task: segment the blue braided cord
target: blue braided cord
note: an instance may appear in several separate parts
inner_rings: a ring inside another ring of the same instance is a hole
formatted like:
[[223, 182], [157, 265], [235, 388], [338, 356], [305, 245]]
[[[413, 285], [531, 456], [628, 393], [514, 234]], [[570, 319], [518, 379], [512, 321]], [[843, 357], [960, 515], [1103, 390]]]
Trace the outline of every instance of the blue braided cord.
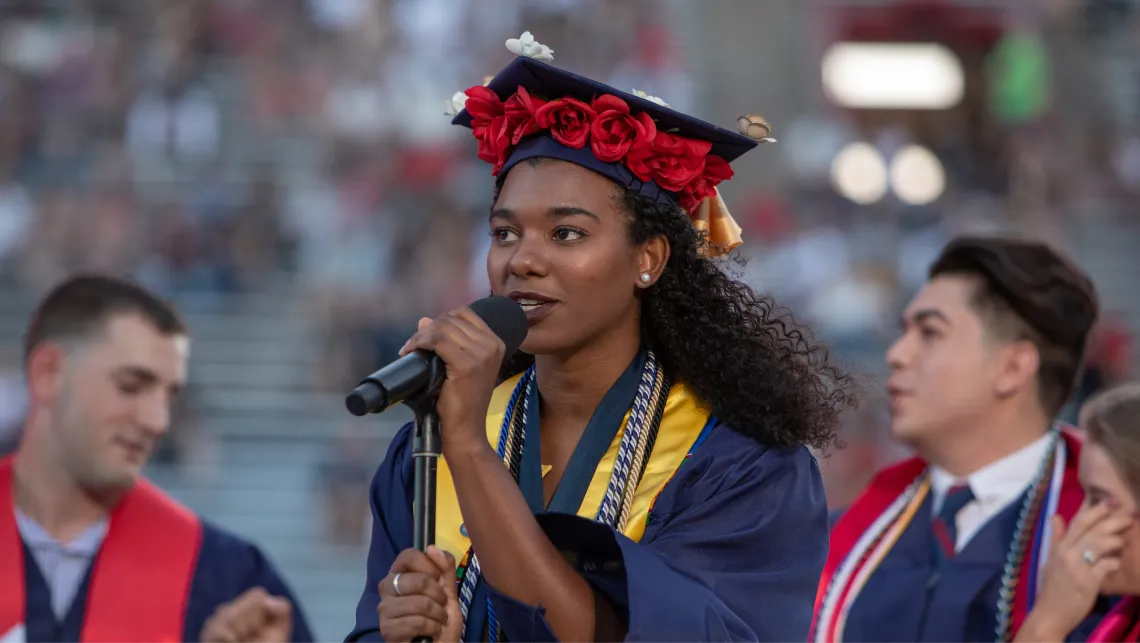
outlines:
[[488, 596], [487, 603], [488, 616], [487, 627], [488, 639], [489, 643], [496, 643], [499, 639], [499, 625], [491, 599]]
[[507, 405], [501, 428], [497, 446], [497, 454], [500, 459], [505, 458], [505, 450], [513, 413], [515, 409], [518, 398], [522, 392], [526, 390], [528, 381], [534, 370], [533, 364], [524, 374], [514, 389]]

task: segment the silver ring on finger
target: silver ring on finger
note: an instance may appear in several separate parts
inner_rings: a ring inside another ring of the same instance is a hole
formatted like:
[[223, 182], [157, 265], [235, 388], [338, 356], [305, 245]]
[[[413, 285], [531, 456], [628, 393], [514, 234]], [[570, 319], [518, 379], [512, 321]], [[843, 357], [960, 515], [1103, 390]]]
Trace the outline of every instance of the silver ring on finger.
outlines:
[[1094, 553], [1089, 549], [1085, 549], [1082, 554], [1082, 558], [1087, 564], [1091, 565], [1095, 564], [1097, 559]]
[[394, 592], [397, 597], [402, 596], [398, 583], [402, 572], [396, 574], [393, 578], [392, 584]]

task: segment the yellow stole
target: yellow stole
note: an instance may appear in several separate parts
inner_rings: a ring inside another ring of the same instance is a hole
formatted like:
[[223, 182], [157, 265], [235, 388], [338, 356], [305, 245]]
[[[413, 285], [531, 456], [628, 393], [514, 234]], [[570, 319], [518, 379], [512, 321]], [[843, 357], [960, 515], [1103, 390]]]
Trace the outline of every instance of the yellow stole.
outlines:
[[[658, 434], [633, 500], [624, 535], [637, 542], [643, 535], [648, 515], [657, 496], [679, 468], [710, 418], [709, 410], [681, 383], [673, 383], [669, 391]], [[460, 532], [463, 520], [453, 481], [445, 459], [439, 458], [437, 479], [436, 545], [452, 554], [460, 564], [466, 564], [466, 555], [470, 548], [470, 540]], [[606, 491], [630, 413], [626, 411], [622, 425], [596, 469], [577, 514], [591, 520], [595, 519]], [[487, 439], [493, 447], [497, 445], [502, 424], [512, 392], [521, 378], [520, 374], [500, 384], [493, 393], [486, 419]], [[544, 475], [549, 468], [544, 465], [542, 469]], [[537, 430], [536, 426], [526, 430]]]

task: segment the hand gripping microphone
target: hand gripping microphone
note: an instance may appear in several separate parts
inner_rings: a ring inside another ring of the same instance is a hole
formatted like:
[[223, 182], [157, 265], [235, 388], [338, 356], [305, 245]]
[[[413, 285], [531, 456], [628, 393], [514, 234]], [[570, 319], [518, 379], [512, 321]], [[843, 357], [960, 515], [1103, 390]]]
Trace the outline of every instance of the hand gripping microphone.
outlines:
[[[443, 381], [444, 367], [441, 359], [430, 351], [418, 350], [397, 359], [365, 378], [346, 398], [345, 403], [348, 411], [355, 416], [361, 416], [371, 413], [379, 413], [396, 404], [436, 392]], [[527, 319], [521, 307], [514, 301], [505, 297], [492, 296], [473, 302], [470, 307], [506, 345], [506, 359], [516, 352], [526, 336], [528, 329]]]

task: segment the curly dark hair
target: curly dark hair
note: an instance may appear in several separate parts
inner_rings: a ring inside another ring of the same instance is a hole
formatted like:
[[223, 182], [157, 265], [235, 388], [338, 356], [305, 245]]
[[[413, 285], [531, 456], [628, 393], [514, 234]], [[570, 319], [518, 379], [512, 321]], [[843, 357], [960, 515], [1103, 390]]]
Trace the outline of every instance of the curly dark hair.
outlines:
[[[734, 280], [720, 268], [719, 261], [701, 255], [707, 244], [707, 233], [697, 231], [684, 211], [671, 204], [656, 202], [620, 187], [618, 197], [624, 211], [631, 213], [630, 234], [632, 243], [642, 243], [657, 236], [665, 236], [671, 247], [669, 260], [657, 283], [642, 292], [642, 340], [653, 349], [668, 374], [689, 386], [710, 407], [713, 414], [738, 431], [763, 444], [781, 448], [804, 444], [825, 453], [836, 442], [842, 412], [857, 405], [856, 380], [831, 362], [825, 345], [814, 343], [808, 330], [797, 325], [790, 313], [777, 307], [771, 296], [757, 293], [745, 284]], [[518, 374], [533, 362], [533, 357], [520, 352], [505, 367], [504, 375]]]

